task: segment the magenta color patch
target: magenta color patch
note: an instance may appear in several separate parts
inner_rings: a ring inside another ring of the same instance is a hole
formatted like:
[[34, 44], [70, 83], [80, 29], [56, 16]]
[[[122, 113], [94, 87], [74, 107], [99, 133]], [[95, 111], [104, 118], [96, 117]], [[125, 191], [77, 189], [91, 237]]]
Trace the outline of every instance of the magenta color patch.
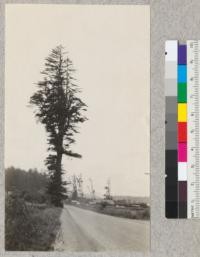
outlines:
[[187, 143], [179, 143], [178, 146], [178, 161], [181, 162], [187, 162]]

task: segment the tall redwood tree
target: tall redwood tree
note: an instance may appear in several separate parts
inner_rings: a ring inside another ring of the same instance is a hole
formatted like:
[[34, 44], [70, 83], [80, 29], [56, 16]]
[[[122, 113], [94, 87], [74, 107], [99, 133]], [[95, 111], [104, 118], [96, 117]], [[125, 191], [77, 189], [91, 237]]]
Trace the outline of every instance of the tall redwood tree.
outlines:
[[63, 206], [62, 201], [66, 196], [66, 189], [62, 180], [62, 159], [63, 155], [77, 158], [81, 158], [81, 155], [72, 151], [71, 148], [75, 141], [75, 134], [79, 132], [77, 125], [84, 122], [87, 118], [83, 114], [87, 106], [80, 98], [80, 88], [75, 83], [73, 63], [72, 62], [67, 55], [62, 46], [59, 46], [52, 50], [50, 54], [46, 59], [44, 70], [41, 72], [43, 76], [42, 80], [37, 83], [37, 91], [30, 97], [30, 104], [36, 106], [35, 116], [44, 125], [47, 132], [48, 150], [49, 154], [45, 162], [50, 174], [50, 182], [48, 188], [48, 192], [51, 198], [51, 202], [56, 206]]

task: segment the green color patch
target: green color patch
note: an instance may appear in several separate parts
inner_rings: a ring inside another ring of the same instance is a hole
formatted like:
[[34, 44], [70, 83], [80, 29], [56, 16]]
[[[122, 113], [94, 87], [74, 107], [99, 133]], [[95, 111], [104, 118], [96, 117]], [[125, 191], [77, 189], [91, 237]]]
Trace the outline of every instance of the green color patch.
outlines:
[[187, 101], [187, 84], [185, 83], [178, 83], [178, 102], [181, 103], [186, 103]]

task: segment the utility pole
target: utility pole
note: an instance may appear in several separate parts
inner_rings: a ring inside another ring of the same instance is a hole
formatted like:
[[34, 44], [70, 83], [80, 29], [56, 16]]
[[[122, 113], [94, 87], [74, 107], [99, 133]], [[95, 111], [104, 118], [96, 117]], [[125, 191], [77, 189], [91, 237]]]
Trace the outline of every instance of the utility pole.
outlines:
[[105, 187], [106, 192], [105, 193], [104, 195], [106, 200], [111, 200], [112, 199], [111, 192], [111, 182], [109, 178], [107, 181], [107, 183]]
[[72, 193], [72, 198], [73, 200], [77, 200], [78, 197], [77, 186], [76, 176], [74, 174], [72, 177], [72, 188], [73, 186]]
[[93, 180], [91, 178], [89, 179], [90, 185], [91, 198], [94, 200], [96, 199], [95, 195], [95, 191], [93, 185]]
[[80, 175], [76, 177], [78, 188], [78, 197], [83, 198], [84, 194], [83, 193], [83, 183], [82, 174], [80, 174]]

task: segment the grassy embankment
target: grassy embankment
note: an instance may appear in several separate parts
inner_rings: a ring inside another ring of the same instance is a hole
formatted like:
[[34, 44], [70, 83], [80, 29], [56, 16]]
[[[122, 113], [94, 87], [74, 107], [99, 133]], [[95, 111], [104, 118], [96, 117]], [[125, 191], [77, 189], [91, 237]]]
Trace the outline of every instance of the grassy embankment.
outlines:
[[[61, 209], [48, 205], [48, 199], [44, 191], [43, 193], [45, 183], [47, 182], [45, 176], [41, 177], [41, 175], [36, 172], [29, 174], [29, 172], [25, 173], [19, 170], [14, 169], [12, 170], [8, 170], [6, 174], [6, 191], [5, 214], [5, 250], [10, 251], [44, 251], [53, 250], [53, 245], [60, 226], [59, 218], [61, 213]], [[39, 186], [42, 188], [38, 188], [38, 181], [42, 181], [43, 178], [43, 183]], [[26, 186], [24, 183], [26, 180]]]
[[119, 206], [106, 204], [105, 202], [101, 202], [103, 203], [91, 204], [93, 205], [82, 203], [79, 204], [81, 205], [75, 205], [80, 208], [86, 209], [100, 213], [118, 217], [133, 219], [145, 220], [149, 220], [150, 218], [150, 209], [148, 205], [142, 204], [138, 207], [137, 208], [133, 206], [130, 205], [126, 206]]

